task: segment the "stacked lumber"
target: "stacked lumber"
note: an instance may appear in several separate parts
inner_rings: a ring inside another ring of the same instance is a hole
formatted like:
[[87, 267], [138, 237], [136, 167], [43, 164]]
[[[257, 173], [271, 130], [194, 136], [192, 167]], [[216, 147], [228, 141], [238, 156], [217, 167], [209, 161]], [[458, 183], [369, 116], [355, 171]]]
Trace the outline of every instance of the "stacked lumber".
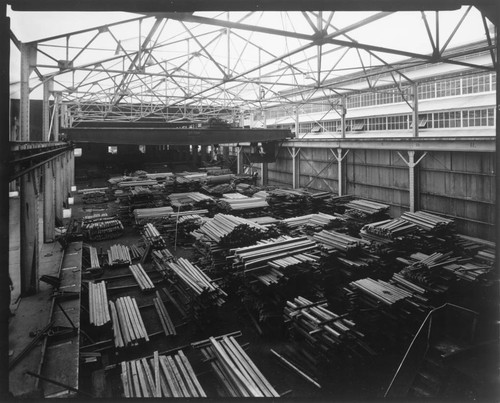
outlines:
[[129, 245], [129, 250], [132, 261], [136, 260], [141, 259], [145, 251], [145, 250], [143, 247], [132, 244], [133, 245]]
[[111, 320], [108, 306], [108, 302], [105, 282], [103, 281], [98, 283], [89, 282], [89, 310], [90, 324], [97, 326], [102, 326], [106, 324]]
[[369, 241], [373, 241], [384, 244], [391, 244], [395, 239], [404, 237], [417, 231], [417, 225], [402, 219], [396, 218], [367, 224], [359, 231], [362, 238]]
[[189, 290], [191, 295], [198, 300], [202, 296], [205, 303], [211, 303], [220, 306], [224, 303], [224, 299], [227, 295], [218, 285], [199, 268], [188, 260], [180, 257], [176, 262], [167, 262], [164, 267], [179, 280]]
[[140, 264], [128, 266], [133, 275], [141, 290], [142, 291], [155, 289], [155, 286], [150, 278], [146, 273], [143, 268], [141, 264], [139, 263]]
[[95, 247], [91, 246], [89, 246], [90, 262], [90, 268], [100, 268], [100, 263], [98, 255], [97, 250]]
[[153, 302], [160, 320], [163, 329], [166, 336], [173, 335], [177, 335], [176, 330], [173, 324], [169, 314], [158, 291], [156, 291], [156, 298], [153, 299]]
[[328, 358], [334, 358], [339, 347], [360, 353], [367, 352], [374, 355], [374, 352], [368, 347], [363, 340], [365, 335], [358, 330], [356, 325], [352, 320], [348, 319], [349, 314], [338, 315], [327, 308], [327, 303], [323, 301], [315, 303], [300, 296], [293, 299], [293, 301], [287, 301], [284, 311], [284, 319], [288, 326], [289, 331], [299, 339], [303, 339], [306, 343], [304, 347], [310, 349], [312, 354], [320, 357], [326, 354]]
[[108, 265], [113, 266], [128, 265], [132, 263], [132, 259], [129, 252], [129, 248], [127, 246], [119, 244], [115, 244], [110, 246], [110, 248], [107, 252], [108, 258]]
[[212, 368], [226, 390], [230, 397], [279, 397], [279, 395], [273, 387], [235, 339], [232, 336], [228, 337], [223, 336], [219, 341], [210, 336], [209, 344], [202, 344], [199, 348], [206, 359], [210, 361]]
[[84, 204], [98, 204], [105, 203], [108, 199], [105, 191], [98, 191], [86, 190], [88, 191], [84, 191], [82, 196], [82, 200]]
[[160, 355], [155, 351], [152, 358], [143, 358], [135, 360], [121, 362], [121, 377], [124, 394], [125, 397], [135, 398], [162, 397], [179, 397], [190, 398], [207, 397], [190, 363], [181, 349], [176, 354], [170, 355]]
[[321, 230], [323, 231], [313, 235], [313, 239], [317, 242], [324, 245], [326, 249], [336, 249], [340, 250], [344, 252], [351, 252], [360, 249], [362, 246], [370, 244], [367, 241], [334, 231]]
[[142, 233], [143, 238], [146, 244], [151, 245], [153, 249], [162, 249], [166, 248], [166, 244], [164, 239], [154, 225], [148, 222], [143, 228]]
[[355, 218], [364, 220], [371, 219], [375, 219], [387, 214], [390, 206], [389, 205], [366, 200], [359, 199], [349, 201], [345, 204], [346, 208], [345, 213], [347, 215]]
[[113, 326], [114, 339], [114, 343], [116, 347], [120, 348], [138, 345], [141, 342], [150, 340], [148, 335], [138, 307], [135, 299], [127, 296], [118, 298], [115, 302], [109, 300], [109, 304]]
[[164, 207], [148, 208], [139, 209], [135, 209], [133, 212], [135, 224], [140, 225], [144, 225], [147, 223], [154, 223], [160, 219], [164, 217], [170, 216], [173, 212], [173, 208], [169, 206]]
[[432, 214], [422, 211], [418, 211], [414, 213], [408, 212], [402, 213], [401, 219], [412, 223], [427, 231], [436, 232], [451, 232], [454, 227], [454, 220], [441, 217], [437, 215]]
[[81, 228], [84, 236], [91, 241], [97, 241], [116, 238], [122, 235], [124, 230], [123, 225], [116, 217], [111, 217], [104, 213], [82, 217], [82, 224]]

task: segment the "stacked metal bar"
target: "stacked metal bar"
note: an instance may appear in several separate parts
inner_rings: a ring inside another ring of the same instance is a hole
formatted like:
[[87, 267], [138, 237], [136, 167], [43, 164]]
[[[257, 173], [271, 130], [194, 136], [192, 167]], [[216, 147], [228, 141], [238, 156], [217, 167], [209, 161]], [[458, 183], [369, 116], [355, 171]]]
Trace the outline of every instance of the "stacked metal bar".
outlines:
[[206, 209], [210, 210], [215, 204], [214, 199], [210, 196], [197, 192], [185, 192], [181, 193], [173, 193], [168, 196], [170, 203], [174, 208], [175, 211], [179, 210], [192, 209]]
[[127, 246], [119, 244], [111, 245], [109, 250], [107, 251], [108, 257], [108, 262], [110, 266], [128, 265], [132, 263], [132, 259], [129, 252], [129, 248]]
[[222, 383], [230, 397], [280, 397], [274, 388], [239, 344], [232, 336], [228, 337], [224, 336], [218, 340], [211, 336], [208, 343], [203, 343], [198, 347], [206, 359], [209, 360], [214, 371], [217, 376]]
[[417, 225], [402, 219], [396, 218], [398, 219], [391, 219], [367, 224], [359, 231], [362, 238], [369, 241], [373, 241], [384, 244], [391, 244], [395, 239], [400, 238], [413, 233], [418, 229]]
[[152, 252], [153, 258], [159, 262], [159, 263], [163, 263], [171, 261], [175, 258], [174, 257], [170, 251], [166, 248], [162, 249], [154, 250]]
[[106, 192], [102, 191], [84, 191], [83, 194], [82, 199], [84, 204], [100, 204], [106, 202], [108, 199], [106, 195]]
[[422, 211], [418, 211], [414, 213], [406, 212], [401, 215], [401, 219], [405, 220], [414, 224], [428, 231], [451, 231], [454, 226], [454, 220], [441, 217], [437, 215], [432, 214]]
[[181, 349], [176, 354], [170, 355], [159, 355], [157, 351], [154, 352], [153, 358], [143, 358], [135, 360], [121, 362], [121, 377], [124, 394], [125, 397], [135, 398], [148, 397], [181, 397], [190, 398], [207, 397], [189, 361]]
[[143, 238], [146, 243], [152, 245], [153, 249], [162, 249], [166, 248], [166, 244], [164, 239], [154, 225], [148, 222], [143, 228], [142, 233]]
[[[266, 200], [270, 206], [274, 216], [282, 218], [295, 217], [300, 215], [313, 213], [313, 208], [311, 202], [310, 193], [304, 190], [298, 189], [275, 189], [268, 192], [268, 196]], [[259, 197], [256, 193], [253, 197]]]
[[100, 268], [100, 263], [98, 255], [97, 250], [95, 247], [89, 246], [90, 260], [90, 268]]
[[156, 293], [156, 298], [152, 299], [154, 304], [161, 323], [166, 336], [173, 335], [177, 335], [176, 330], [173, 324], [169, 314], [158, 291]]
[[135, 224], [140, 225], [144, 225], [147, 223], [154, 223], [160, 219], [164, 217], [170, 216], [173, 212], [173, 208], [169, 206], [163, 207], [134, 209], [133, 213], [135, 222]]
[[106, 324], [111, 320], [108, 306], [108, 302], [105, 282], [104, 281], [97, 283], [89, 282], [89, 311], [90, 323], [95, 326], [102, 326]]
[[344, 226], [346, 222], [342, 219], [328, 214], [320, 213], [316, 213], [295, 217], [293, 217], [282, 220], [282, 223], [286, 225], [289, 234], [296, 236], [309, 234], [320, 231], [326, 227], [330, 228]]
[[158, 181], [152, 179], [149, 179], [145, 180], [132, 180], [122, 181], [117, 184], [119, 188], [127, 188], [144, 187], [158, 186]]
[[370, 244], [367, 241], [334, 231], [323, 230], [323, 231], [313, 235], [313, 239], [317, 242], [322, 244], [328, 249], [337, 249], [346, 252], [350, 252], [360, 248], [364, 245]]
[[150, 278], [144, 270], [141, 264], [139, 263], [140, 264], [128, 266], [133, 275], [141, 290], [142, 291], [155, 289], [155, 286]]
[[413, 294], [397, 286], [381, 280], [374, 280], [370, 278], [365, 278], [352, 282], [350, 285], [359, 290], [371, 298], [385, 305], [392, 305], [398, 302], [412, 297]]
[[139, 259], [142, 257], [145, 251], [143, 247], [132, 244], [133, 245], [129, 245], [129, 250], [132, 261]]
[[377, 217], [388, 213], [389, 205], [366, 200], [361, 199], [357, 199], [348, 202], [345, 206], [346, 206], [345, 214], [355, 218], [366, 219], [372, 217]]
[[116, 347], [120, 348], [138, 345], [141, 341], [149, 341], [149, 337], [148, 335], [138, 307], [135, 299], [127, 296], [125, 297], [118, 298], [115, 302], [109, 301], [109, 305], [113, 324], [114, 342]]
[[98, 214], [82, 217], [82, 226], [81, 226], [83, 234], [89, 241], [98, 241], [107, 239], [111, 239], [119, 237], [123, 234], [123, 223], [115, 217], [110, 217], [104, 213], [102, 214]]

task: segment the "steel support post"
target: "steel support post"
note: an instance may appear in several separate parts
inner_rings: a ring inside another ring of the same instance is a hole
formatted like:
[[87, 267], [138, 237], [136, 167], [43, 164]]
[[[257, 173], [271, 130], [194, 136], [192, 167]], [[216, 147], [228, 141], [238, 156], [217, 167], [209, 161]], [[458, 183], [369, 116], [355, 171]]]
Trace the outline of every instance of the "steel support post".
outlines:
[[47, 80], [48, 81], [44, 81], [43, 86], [42, 112], [42, 141], [49, 141], [50, 139], [50, 92], [51, 82]]
[[69, 184], [70, 188], [69, 191], [71, 191], [71, 187], [75, 185], [75, 160], [74, 149], [73, 149], [69, 151], [69, 157], [70, 163], [69, 161], [70, 173], [70, 179]]
[[207, 146], [205, 145], [201, 145], [201, 160], [202, 162], [206, 162], [207, 160]]
[[292, 158], [292, 185], [293, 189], [299, 188], [300, 186], [300, 148], [292, 147], [291, 150], [287, 147], [288, 151]]
[[21, 295], [29, 295], [38, 291], [38, 271], [39, 263], [38, 236], [38, 187], [37, 170], [28, 173], [20, 178], [21, 185], [20, 188], [20, 251], [21, 289]]
[[408, 157], [407, 161], [399, 151], [398, 153], [399, 155], [407, 165], [409, 168], [409, 206], [410, 212], [415, 212], [418, 208], [419, 201], [418, 182], [418, 175], [416, 175], [416, 167], [428, 153], [426, 152], [415, 162], [415, 151], [407, 151]]
[[345, 138], [346, 136], [346, 97], [344, 94], [341, 98], [341, 138]]
[[243, 174], [244, 172], [244, 154], [243, 147], [239, 146], [237, 146], [237, 174]]
[[53, 242], [55, 239], [55, 216], [54, 183], [54, 161], [51, 161], [44, 165], [44, 181], [43, 179], [44, 187], [43, 191], [44, 231], [44, 242]]
[[55, 182], [54, 180], [55, 204], [55, 215], [58, 221], [62, 224], [63, 214], [63, 203], [64, 199], [63, 180], [63, 165], [62, 161], [64, 156], [60, 156], [54, 160], [54, 164], [55, 168], [54, 174]]
[[53, 122], [53, 137], [54, 141], [59, 141], [60, 118], [60, 93], [55, 92], [57, 93], [54, 93], [54, 106], [53, 115], [54, 113]]
[[20, 49], [21, 53], [21, 61], [20, 84], [20, 141], [30, 141], [30, 100], [29, 77], [31, 72], [30, 65], [31, 46], [27, 44], [21, 43]]
[[299, 130], [300, 126], [299, 115], [299, 106], [297, 106], [295, 110], [295, 137], [298, 138], [299, 138]]
[[66, 205], [67, 206], [69, 191], [70, 191], [70, 171], [69, 156], [69, 152], [65, 152], [63, 156], [63, 179], [64, 177], [63, 184], [63, 201]]
[[229, 147], [228, 145], [224, 145], [223, 147], [222, 145], [223, 160], [225, 164], [227, 164], [230, 158], [229, 155]]
[[267, 186], [268, 184], [268, 163], [266, 162], [262, 163], [261, 164], [260, 169], [261, 173], [260, 178], [260, 182], [261, 186]]
[[413, 107], [412, 111], [413, 127], [413, 137], [418, 137], [419, 135], [419, 122], [418, 101], [418, 85], [415, 83], [412, 87], [412, 95]]
[[343, 169], [344, 163], [343, 161], [349, 152], [351, 150], [346, 150], [345, 154], [343, 154], [343, 150], [340, 148], [338, 148], [336, 153], [333, 149], [330, 150], [334, 156], [337, 162], [338, 168], [338, 195], [342, 197], [344, 190], [344, 184], [346, 183], [345, 178], [344, 170]]
[[193, 144], [192, 147], [192, 162], [195, 167], [199, 166], [198, 165], [198, 146], [197, 144]]

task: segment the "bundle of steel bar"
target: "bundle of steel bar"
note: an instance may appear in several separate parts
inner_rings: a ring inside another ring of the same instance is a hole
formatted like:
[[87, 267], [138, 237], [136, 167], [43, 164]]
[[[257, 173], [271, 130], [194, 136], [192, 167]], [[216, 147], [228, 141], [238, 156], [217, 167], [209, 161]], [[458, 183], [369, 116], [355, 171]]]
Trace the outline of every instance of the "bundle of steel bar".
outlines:
[[100, 192], [106, 192], [108, 189], [108, 187], [100, 187], [98, 188], [87, 188], [78, 190], [78, 192], [76, 193], [82, 194], [96, 192], [102, 191]]
[[168, 197], [172, 206], [174, 206], [176, 210], [180, 207], [200, 205], [204, 203], [214, 203], [213, 198], [207, 195], [197, 192], [185, 192], [183, 193], [171, 193]]
[[237, 199], [241, 199], [246, 200], [244, 199], [249, 199], [249, 197], [241, 194], [239, 193], [227, 193], [222, 196], [224, 200], [225, 199], [232, 199], [230, 200]]
[[82, 200], [84, 204], [98, 204], [106, 202], [108, 199], [106, 195], [106, 192], [102, 191], [85, 191], [82, 196]]
[[356, 199], [346, 203], [346, 209], [345, 213], [351, 216], [358, 218], [363, 218], [385, 214], [388, 212], [390, 206], [389, 205], [361, 199]]
[[95, 247], [91, 246], [89, 246], [90, 262], [90, 268], [100, 268], [100, 263], [98, 255], [97, 250]]
[[162, 173], [149, 173], [145, 174], [145, 176], [147, 179], [154, 180], [158, 181], [160, 183], [170, 179], [174, 180], [173, 179], [175, 178], [175, 174], [171, 172], [166, 172]]
[[144, 225], [147, 223], [153, 222], [159, 218], [166, 217], [170, 216], [173, 212], [173, 208], [169, 206], [164, 207], [150, 208], [137, 209], [137, 207], [133, 212], [134, 217], [136, 225]]
[[220, 306], [224, 303], [224, 299], [227, 295], [218, 285], [199, 268], [188, 260], [180, 257], [176, 262], [167, 262], [164, 266], [172, 273], [187, 287], [197, 296], [205, 295], [209, 296], [211, 301], [215, 304]]
[[193, 192], [199, 190], [201, 187], [201, 180], [200, 182], [201, 177], [195, 178], [192, 177], [190, 178], [176, 174], [175, 181], [173, 187], [176, 193]]
[[360, 234], [363, 239], [380, 243], [390, 243], [397, 238], [403, 237], [416, 231], [418, 227], [414, 224], [400, 218], [396, 218], [367, 224], [360, 230]]
[[[262, 241], [252, 246], [240, 248], [232, 250], [233, 268], [244, 273], [250, 271], [267, 267], [271, 261], [275, 267], [286, 267], [285, 259], [292, 257], [298, 260], [310, 260], [314, 259], [311, 253], [318, 250], [316, 242], [310, 240], [306, 237], [293, 238], [288, 236], [283, 236], [279, 238]], [[299, 258], [302, 254], [304, 259]]]
[[418, 211], [414, 213], [406, 212], [401, 215], [401, 219], [405, 220], [409, 222], [413, 223], [423, 229], [430, 231], [451, 231], [454, 226], [454, 220], [441, 217], [437, 215], [422, 211]]
[[218, 243], [220, 243], [221, 239], [228, 236], [236, 227], [244, 225], [250, 228], [253, 228], [261, 232], [267, 231], [266, 228], [247, 219], [219, 213], [215, 215], [212, 219], [203, 224], [196, 232], [207, 237], [209, 239]]
[[155, 286], [150, 278], [146, 273], [143, 268], [141, 264], [139, 263], [140, 264], [128, 266], [133, 275], [141, 290], [142, 291], [155, 289]]
[[229, 173], [228, 174], [224, 174], [214, 175], [210, 174], [210, 176], [207, 176], [202, 179], [202, 182], [208, 185], [214, 185], [218, 184], [229, 183], [233, 180], [234, 176], [233, 174]]
[[128, 246], [129, 248], [129, 250], [132, 261], [142, 258], [143, 255], [145, 251], [143, 247], [133, 244]]
[[313, 235], [313, 239], [317, 242], [324, 245], [328, 249], [337, 249], [345, 252], [349, 252], [360, 249], [362, 246], [369, 245], [368, 241], [357, 238], [341, 233], [334, 231], [321, 230], [323, 231]]
[[144, 187], [158, 186], [158, 180], [148, 179], [146, 180], [134, 180], [122, 181], [117, 184], [119, 188], [125, 188]]
[[83, 217], [81, 226], [83, 234], [88, 240], [96, 241], [120, 237], [123, 233], [123, 223], [115, 217], [110, 217], [104, 213], [103, 214], [99, 214]]
[[246, 210], [259, 209], [263, 209], [269, 207], [268, 203], [264, 200], [259, 198], [251, 198], [241, 195], [239, 195], [243, 198], [224, 198], [219, 200], [217, 204], [222, 210], [228, 213], [235, 211]]
[[141, 341], [149, 341], [149, 337], [148, 335], [138, 307], [135, 299], [127, 296], [116, 299], [116, 302], [109, 301], [111, 316], [113, 325], [114, 341], [116, 347], [125, 347], [138, 345]]
[[224, 194], [229, 193], [233, 193], [234, 191], [233, 185], [232, 185], [228, 183], [224, 183], [222, 184], [210, 186], [206, 184], [202, 188], [202, 190], [206, 193], [212, 196], [218, 197], [222, 197]]
[[132, 259], [130, 255], [128, 246], [118, 244], [114, 245], [111, 245], [109, 250], [107, 251], [108, 257], [108, 265], [113, 266], [128, 265], [132, 263]]
[[230, 397], [280, 397], [274, 388], [234, 338], [235, 337], [223, 337], [218, 340], [210, 336], [210, 345], [202, 344], [198, 347], [207, 361], [209, 361], [215, 373]]
[[135, 360], [121, 362], [121, 377], [124, 395], [126, 398], [171, 397], [198, 398], [207, 396], [200, 383], [189, 361], [181, 349], [172, 355], [160, 355], [155, 351], [152, 358], [142, 358]]
[[163, 329], [166, 336], [173, 335], [177, 335], [176, 330], [174, 326], [166, 308], [158, 291], [156, 291], [156, 298], [153, 299], [153, 302], [160, 320]]
[[90, 323], [95, 326], [102, 326], [106, 324], [111, 320], [108, 306], [108, 302], [105, 281], [97, 283], [89, 282], [89, 311]]
[[151, 245], [155, 249], [163, 249], [167, 247], [165, 241], [159, 232], [153, 224], [147, 223], [143, 228], [142, 233], [145, 243]]
[[166, 248], [162, 249], [154, 250], [152, 252], [153, 258], [161, 263], [172, 261], [174, 257], [170, 251]]
[[357, 289], [385, 305], [392, 305], [404, 299], [411, 298], [413, 294], [397, 286], [381, 280], [374, 280], [370, 278], [365, 278], [350, 283], [353, 287]]
[[[314, 212], [311, 203], [310, 193], [307, 191], [299, 189], [275, 189], [268, 192], [268, 196], [266, 200], [270, 206], [274, 216], [276, 217], [285, 218], [298, 216], [302, 214], [309, 214]], [[253, 197], [258, 197], [257, 194]]]
[[290, 232], [290, 234], [297, 235], [301, 234], [305, 235], [306, 233], [317, 232], [326, 227], [330, 229], [334, 227], [340, 227], [344, 225], [345, 221], [338, 217], [322, 213], [317, 213], [294, 217], [293, 217], [282, 220], [282, 223], [286, 225]]

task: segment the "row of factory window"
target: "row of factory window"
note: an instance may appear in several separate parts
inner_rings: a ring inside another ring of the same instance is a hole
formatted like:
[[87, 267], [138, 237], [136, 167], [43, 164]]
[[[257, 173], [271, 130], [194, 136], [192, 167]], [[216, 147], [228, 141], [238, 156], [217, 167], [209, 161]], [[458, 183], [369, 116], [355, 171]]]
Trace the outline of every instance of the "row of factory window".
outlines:
[[[482, 109], [473, 109], [438, 112], [419, 114], [419, 118], [418, 125], [420, 129], [458, 128], [479, 127], [495, 126], [495, 112], [494, 108], [486, 108]], [[355, 119], [346, 119], [346, 131], [371, 131], [394, 130], [408, 130], [413, 127], [411, 114], [404, 114], [400, 115], [384, 116]], [[304, 122], [299, 124], [299, 133], [322, 132], [337, 132], [341, 131], [341, 124], [340, 119], [317, 122]], [[295, 125], [278, 125], [277, 128], [289, 128], [294, 131]]]
[[[422, 83], [418, 84], [418, 100], [464, 95], [495, 91], [496, 87], [496, 73], [490, 73], [486, 72], [467, 76], [450, 78]], [[372, 92], [358, 93], [347, 96], [346, 105], [347, 109], [362, 107], [405, 102], [406, 101], [411, 102], [409, 95], [411, 91], [410, 87], [401, 87], [402, 92], [398, 89], [393, 87], [392, 88], [382, 89]], [[318, 102], [300, 106], [300, 114], [304, 114], [329, 111], [332, 108], [329, 102], [319, 101]], [[286, 110], [281, 107], [266, 110], [266, 119], [274, 119], [294, 115], [294, 111]]]

